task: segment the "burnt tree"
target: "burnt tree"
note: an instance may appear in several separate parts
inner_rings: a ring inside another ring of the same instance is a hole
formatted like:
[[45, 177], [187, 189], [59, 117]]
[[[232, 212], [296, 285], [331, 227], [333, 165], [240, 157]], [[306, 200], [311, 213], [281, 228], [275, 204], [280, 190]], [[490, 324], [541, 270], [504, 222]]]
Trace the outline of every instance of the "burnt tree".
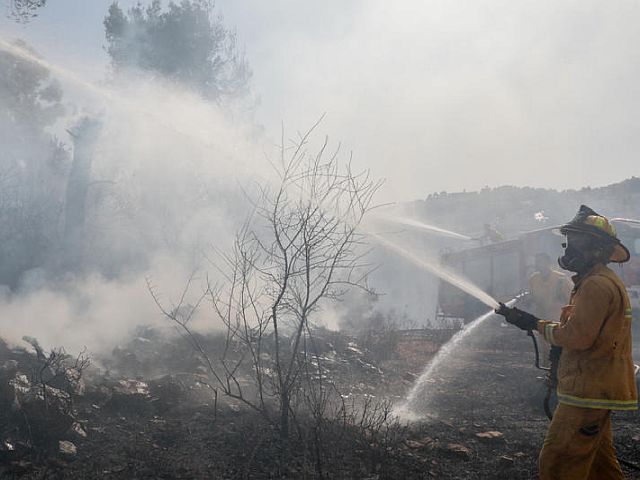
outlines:
[[[170, 309], [163, 306], [150, 284], [150, 290], [165, 315], [179, 326], [209, 368], [213, 389], [242, 402], [259, 412], [277, 427], [285, 451], [290, 431], [290, 421], [295, 411], [309, 396], [309, 388], [324, 388], [318, 383], [324, 376], [314, 345], [313, 321], [325, 301], [338, 300], [352, 287], [366, 289], [367, 266], [365, 259], [368, 250], [358, 229], [366, 214], [371, 210], [373, 197], [380, 185], [366, 172], [354, 173], [349, 164], [341, 165], [338, 159], [338, 149], [329, 152], [327, 138], [315, 153], [310, 153], [308, 143], [313, 128], [288, 145], [281, 144], [279, 161], [275, 166], [278, 176], [275, 184], [260, 187], [253, 215], [236, 236], [233, 251], [227, 254], [218, 252], [220, 261], [214, 263], [226, 280], [220, 285], [209, 285], [195, 306], [187, 306], [184, 300], [189, 284], [179, 303]], [[225, 325], [225, 349], [215, 358], [208, 353], [189, 323], [196, 309], [207, 297], [213, 307], [215, 317]], [[250, 386], [243, 379], [247, 374], [253, 378]]]

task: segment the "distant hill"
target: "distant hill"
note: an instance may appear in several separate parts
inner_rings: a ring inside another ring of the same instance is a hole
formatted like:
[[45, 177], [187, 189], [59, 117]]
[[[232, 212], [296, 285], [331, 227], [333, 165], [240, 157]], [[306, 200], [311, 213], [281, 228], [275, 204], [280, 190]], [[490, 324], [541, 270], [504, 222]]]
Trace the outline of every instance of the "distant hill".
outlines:
[[425, 199], [404, 204], [407, 215], [419, 220], [471, 236], [481, 236], [484, 224], [490, 224], [506, 236], [510, 237], [524, 231], [565, 223], [574, 216], [580, 204], [586, 204], [598, 212], [609, 217], [620, 217], [640, 219], [640, 178], [635, 176], [620, 182], [602, 187], [560, 191], [549, 189], [508, 186], [482, 189], [478, 192], [438, 193], [431, 194]]

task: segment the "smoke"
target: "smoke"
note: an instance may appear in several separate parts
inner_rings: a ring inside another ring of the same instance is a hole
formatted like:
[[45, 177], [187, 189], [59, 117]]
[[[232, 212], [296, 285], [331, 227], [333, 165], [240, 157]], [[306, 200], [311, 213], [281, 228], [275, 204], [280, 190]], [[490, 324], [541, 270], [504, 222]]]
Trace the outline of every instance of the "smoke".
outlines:
[[[257, 182], [269, 181], [271, 169], [264, 156], [265, 150], [252, 123], [232, 118], [229, 110], [184, 91], [177, 86], [132, 73], [107, 87], [90, 84], [91, 101], [59, 120], [59, 124], [67, 127], [80, 124], [82, 118], [91, 118], [97, 126], [97, 135], [84, 154], [88, 156], [89, 181], [87, 186], [86, 209], [79, 247], [69, 254], [69, 240], [63, 236], [64, 216], [59, 214], [57, 238], [48, 239], [53, 246], [44, 262], [22, 274], [17, 288], [12, 293], [6, 286], [0, 302], [2, 336], [17, 344], [24, 335], [34, 336], [47, 347], [60, 345], [76, 351], [86, 346], [92, 353], [110, 349], [139, 325], [163, 325], [162, 316], [149, 291], [147, 281], [151, 282], [167, 310], [174, 307], [192, 273], [199, 272], [184, 303], [188, 304], [203, 291], [205, 274], [215, 284], [219, 275], [208, 262], [212, 249], [228, 250], [239, 227], [251, 210], [244, 191]], [[211, 312], [205, 306], [194, 320], [196, 328], [218, 328]], [[64, 78], [66, 91], [80, 89], [87, 93], [87, 82], [69, 72]], [[71, 254], [80, 261], [69, 269], [64, 259]], [[70, 167], [69, 160], [62, 168], [68, 176]], [[65, 143], [72, 145], [74, 139], [64, 136]], [[53, 72], [66, 72], [58, 65]], [[56, 198], [65, 196], [62, 188]]]
[[[190, 274], [180, 262], [168, 257], [156, 257], [148, 271], [131, 273], [119, 278], [108, 279], [97, 273], [59, 278], [54, 282], [48, 281], [40, 271], [41, 278], [34, 271], [25, 277], [21, 291], [12, 294], [5, 291], [0, 303], [0, 313], [2, 317], [2, 338], [18, 345], [24, 335], [34, 336], [46, 347], [63, 346], [69, 351], [78, 352], [86, 347], [91, 354], [107, 352], [129, 335], [137, 326], [146, 325], [162, 328], [168, 325], [148, 291], [145, 275], [149, 276], [158, 288], [161, 299], [171, 308], [171, 298], [178, 299]], [[197, 328], [204, 330], [214, 329], [219, 326], [204, 308], [193, 321]], [[196, 284], [196, 288], [204, 286]]]
[[115, 256], [141, 259], [159, 250], [167, 250], [196, 266], [194, 258], [213, 244], [221, 248], [229, 245], [233, 234], [247, 212], [247, 204], [240, 187], [256, 181], [264, 181], [269, 172], [258, 152], [249, 127], [230, 122], [220, 109], [195, 96], [159, 85], [145, 85], [119, 90], [122, 100], [104, 114], [102, 134], [96, 144], [92, 177], [99, 183], [94, 199], [97, 204], [93, 214], [91, 245], [99, 245], [103, 251], [111, 250]]
[[[230, 252], [237, 230], [253, 210], [254, 187], [277, 181], [271, 160], [279, 153], [278, 148], [265, 142], [255, 125], [234, 115], [233, 109], [209, 102], [170, 83], [132, 72], [108, 85], [95, 85], [60, 66], [38, 59], [37, 64], [61, 75], [65, 83], [65, 92], [78, 89], [91, 94], [91, 101], [58, 121], [59, 126], [72, 126], [64, 139], [75, 146], [64, 172], [70, 179], [75, 163], [83, 163], [88, 173], [85, 216], [77, 243], [71, 244], [69, 235], [59, 233], [51, 254], [43, 264], [22, 273], [17, 290], [7, 292], [0, 300], [0, 318], [9, 319], [2, 327], [2, 336], [17, 344], [24, 335], [35, 337], [47, 348], [60, 345], [74, 352], [86, 347], [91, 353], [103, 353], [130, 336], [136, 327], [144, 325], [169, 325], [149, 290], [149, 284], [167, 312], [175, 308], [191, 275], [196, 272], [195, 280], [181, 305], [194, 305], [206, 286], [227, 283], [224, 275], [210, 263], [214, 251]], [[192, 328], [201, 331], [221, 328], [222, 324], [205, 302], [191, 322]], [[337, 327], [336, 315], [330, 307], [318, 317], [318, 323]], [[312, 153], [322, 146], [323, 139], [317, 134], [305, 148]], [[62, 214], [58, 226], [60, 232], [67, 227]]]

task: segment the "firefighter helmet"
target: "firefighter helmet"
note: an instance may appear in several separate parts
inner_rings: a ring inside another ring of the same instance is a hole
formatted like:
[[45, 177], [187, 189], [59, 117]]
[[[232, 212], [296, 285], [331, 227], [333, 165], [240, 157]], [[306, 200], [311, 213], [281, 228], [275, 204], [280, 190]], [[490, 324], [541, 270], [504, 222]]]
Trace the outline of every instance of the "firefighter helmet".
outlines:
[[630, 252], [619, 240], [614, 226], [610, 223], [608, 219], [585, 205], [581, 205], [575, 217], [569, 222], [560, 228], [560, 233], [564, 235], [570, 232], [582, 233], [591, 235], [604, 242], [613, 246], [613, 250], [609, 259], [610, 262], [623, 263], [630, 259]]

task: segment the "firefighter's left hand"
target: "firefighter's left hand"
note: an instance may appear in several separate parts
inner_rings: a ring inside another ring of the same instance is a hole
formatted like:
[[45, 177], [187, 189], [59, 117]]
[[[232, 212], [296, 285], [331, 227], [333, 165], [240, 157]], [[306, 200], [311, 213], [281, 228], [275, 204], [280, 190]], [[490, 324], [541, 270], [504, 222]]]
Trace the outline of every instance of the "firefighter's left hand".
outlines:
[[531, 314], [515, 307], [508, 307], [501, 302], [499, 307], [494, 312], [498, 314], [504, 316], [507, 322], [514, 325], [519, 328], [526, 331], [535, 330], [537, 327], [538, 318]]

